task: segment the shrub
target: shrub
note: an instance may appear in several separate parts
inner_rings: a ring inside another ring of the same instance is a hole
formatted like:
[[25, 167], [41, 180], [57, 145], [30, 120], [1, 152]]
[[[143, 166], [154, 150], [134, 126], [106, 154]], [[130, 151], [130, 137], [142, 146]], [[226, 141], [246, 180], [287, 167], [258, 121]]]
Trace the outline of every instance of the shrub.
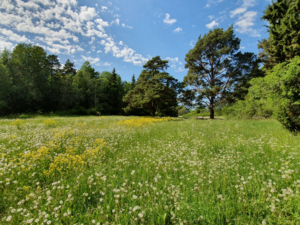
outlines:
[[71, 110], [71, 114], [74, 115], [87, 115], [88, 114], [86, 110], [82, 107], [80, 106], [76, 106], [75, 108]]
[[24, 119], [30, 118], [31, 117], [27, 114], [21, 114], [19, 117], [19, 118]]

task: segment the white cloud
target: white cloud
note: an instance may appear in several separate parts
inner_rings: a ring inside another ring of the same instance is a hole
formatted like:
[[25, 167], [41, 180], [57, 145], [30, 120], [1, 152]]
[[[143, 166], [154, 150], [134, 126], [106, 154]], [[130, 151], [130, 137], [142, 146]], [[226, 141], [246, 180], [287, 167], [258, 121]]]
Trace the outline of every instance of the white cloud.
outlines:
[[126, 24], [122, 23], [122, 27], [125, 27], [125, 25]]
[[178, 20], [174, 19], [170, 19], [170, 13], [169, 15], [167, 12], [166, 17], [163, 21], [164, 23], [172, 25], [170, 24], [172, 24], [176, 22]]
[[207, 17], [211, 20], [213, 20], [215, 17], [216, 16], [210, 15]]
[[120, 17], [120, 15], [118, 14], [114, 14], [113, 17]]
[[111, 22], [110, 25], [114, 24], [115, 23], [119, 25], [120, 23], [120, 21], [117, 17], [117, 19]]
[[173, 58], [169, 57], [166, 57], [166, 61], [167, 60], [170, 62], [174, 63], [179, 61], [178, 57]]
[[105, 6], [101, 6], [102, 10], [105, 10], [109, 8]]
[[24, 36], [26, 35], [21, 36], [17, 34], [10, 30], [5, 29], [1, 29], [0, 27], [0, 33], [8, 37], [6, 38], [10, 40], [10, 41], [19, 42], [31, 42]]
[[196, 41], [192, 40], [191, 40], [189, 44], [192, 48], [193, 47], [195, 46], [194, 42]]
[[37, 10], [41, 7], [39, 5], [33, 2], [24, 2], [20, 0], [16, 0], [17, 6], [22, 7], [22, 8], [33, 9]]
[[245, 47], [244, 46], [240, 46], [240, 49], [245, 49]]
[[92, 37], [90, 42], [88, 43], [91, 44], [94, 42], [95, 38], [96, 37]]
[[[126, 62], [130, 62], [136, 65], [141, 65], [149, 59], [137, 54], [134, 50], [123, 43], [121, 47], [114, 43], [113, 39], [107, 35], [105, 28], [111, 24], [103, 20], [94, 7], [77, 6], [77, 0], [0, 0], [0, 25], [1, 29], [0, 34], [1, 46], [12, 47], [14, 44], [7, 41], [18, 42], [30, 42], [29, 36], [34, 36], [33, 43], [42, 47], [49, 52], [56, 54], [73, 54], [82, 51], [86, 51], [90, 48], [99, 54], [101, 50], [97, 51], [96, 46], [85, 46], [85, 50], [77, 44], [81, 40], [82, 36], [90, 37], [90, 41], [85, 43], [91, 45], [96, 42], [104, 45], [106, 54], [111, 51], [114, 57], [121, 58]], [[112, 23], [120, 24], [119, 15], [115, 13], [115, 19]], [[90, 58], [83, 56], [87, 59], [89, 59], [94, 63], [99, 62], [100, 58]], [[125, 24], [125, 27], [132, 28], [132, 27]]]
[[77, 1], [75, 0], [56, 0], [58, 4], [65, 6], [63, 7], [68, 6], [77, 6]]
[[52, 22], [51, 23], [47, 23], [46, 26], [50, 28], [57, 29], [61, 27], [61, 25], [57, 23], [57, 24]]
[[112, 5], [112, 2], [108, 2], [108, 4]]
[[171, 68], [175, 69], [176, 67], [176, 65], [174, 64], [170, 66], [172, 67]]
[[179, 27], [174, 30], [172, 31], [174, 32], [178, 32], [182, 31], [182, 28]]
[[96, 2], [95, 6], [98, 7], [98, 4]]
[[214, 20], [215, 21], [210, 22], [212, 23], [206, 24], [206, 27], [210, 29], [211, 29], [215, 26], [218, 26], [220, 24]]
[[252, 36], [257, 37], [261, 36], [260, 35], [257, 31], [251, 28], [254, 24], [255, 18], [257, 16], [257, 12], [253, 11], [249, 11], [244, 14], [244, 15], [239, 17], [235, 24], [238, 28], [236, 30], [237, 32], [242, 33], [248, 33]]
[[101, 65], [103, 66], [110, 66], [112, 64], [108, 62], [106, 62]]
[[247, 8], [245, 7], [240, 7], [242, 8], [238, 8], [232, 11], [230, 11], [231, 16], [230, 14], [230, 16], [231, 18], [235, 16], [236, 15], [246, 12]]
[[1, 38], [1, 35], [0, 38], [0, 51], [6, 48], [7, 49], [11, 50], [14, 46], [13, 43], [9, 42], [6, 41]]
[[103, 32], [105, 32], [104, 28], [103, 27], [109, 26], [109, 23], [105, 21], [104, 21], [101, 19], [96, 19], [95, 21], [98, 25], [97, 24], [97, 28]]
[[208, 0], [208, 1], [204, 8], [207, 8], [211, 6], [211, 4], [215, 4], [223, 1], [225, 0]]
[[140, 54], [136, 54], [134, 50], [126, 46], [126, 45], [121, 49], [117, 46], [112, 37], [110, 37], [106, 39], [106, 41], [103, 40], [99, 43], [105, 46], [104, 47], [105, 53], [112, 52], [113, 56], [119, 58], [123, 58], [124, 61], [127, 62], [133, 63], [135, 65], [142, 65], [147, 61], [150, 59], [144, 57]]
[[12, 3], [11, 5], [11, 0], [2, 0], [0, 5], [0, 9], [3, 9], [8, 12], [12, 11], [14, 9], [14, 5]]
[[183, 72], [185, 69], [182, 67], [180, 67], [176, 70], [174, 71], [178, 72]]
[[79, 17], [81, 21], [88, 21], [94, 18], [97, 14], [95, 10], [95, 8], [84, 6], [83, 5], [80, 9], [80, 12]]
[[256, 4], [257, 0], [243, 0], [243, 7], [252, 7]]
[[94, 64], [100, 61], [100, 58], [96, 57], [97, 58], [88, 57], [84, 57], [86, 56], [81, 55], [84, 60], [87, 61], [88, 61], [92, 64]]
[[257, 12], [253, 11], [247, 11], [248, 6], [249, 7], [253, 7], [256, 4], [257, 0], [243, 0], [243, 2], [242, 6], [232, 11], [230, 11], [230, 17], [232, 18], [237, 15], [241, 14], [236, 21], [235, 24], [237, 26], [236, 31], [240, 33], [247, 33], [254, 37], [260, 37], [260, 35], [257, 30], [253, 29], [252, 26], [254, 26], [255, 17], [257, 16]]
[[102, 53], [102, 51], [100, 50], [98, 50], [97, 53]]

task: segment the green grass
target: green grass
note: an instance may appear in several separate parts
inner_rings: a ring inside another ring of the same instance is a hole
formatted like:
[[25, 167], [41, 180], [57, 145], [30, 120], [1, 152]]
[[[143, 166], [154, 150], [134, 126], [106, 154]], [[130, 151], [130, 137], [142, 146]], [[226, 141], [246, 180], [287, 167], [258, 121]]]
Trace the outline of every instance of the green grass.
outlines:
[[[0, 120], [0, 224], [51, 224], [77, 224], [290, 224], [300, 224], [300, 213], [299, 136], [294, 136], [283, 129], [279, 123], [274, 120], [247, 120], [243, 121], [225, 120], [194, 120], [168, 121], [137, 128], [127, 128], [116, 123], [129, 117], [69, 117], [62, 118], [50, 117], [55, 120], [55, 125], [50, 127], [43, 124], [44, 118], [26, 119], [21, 127], [10, 124], [15, 120]], [[58, 154], [66, 154], [68, 146], [74, 146], [78, 152], [83, 152], [87, 149], [98, 147], [92, 144], [97, 139], [103, 139], [107, 146], [99, 148], [99, 154], [91, 157], [80, 171], [75, 168], [65, 169], [71, 173], [59, 173], [48, 177], [43, 175]], [[20, 153], [35, 152], [44, 146], [54, 151], [44, 154], [46, 160], [34, 161], [30, 159], [19, 164]]]

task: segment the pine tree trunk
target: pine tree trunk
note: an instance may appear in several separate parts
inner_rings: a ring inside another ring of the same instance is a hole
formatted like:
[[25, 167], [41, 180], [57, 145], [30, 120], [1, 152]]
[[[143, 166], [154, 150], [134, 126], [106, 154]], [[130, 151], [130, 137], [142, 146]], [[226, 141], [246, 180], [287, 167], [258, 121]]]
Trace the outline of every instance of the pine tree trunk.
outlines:
[[155, 109], [154, 104], [152, 100], [152, 115], [155, 116], [156, 108]]
[[214, 119], [214, 109], [212, 108], [210, 108], [210, 119]]

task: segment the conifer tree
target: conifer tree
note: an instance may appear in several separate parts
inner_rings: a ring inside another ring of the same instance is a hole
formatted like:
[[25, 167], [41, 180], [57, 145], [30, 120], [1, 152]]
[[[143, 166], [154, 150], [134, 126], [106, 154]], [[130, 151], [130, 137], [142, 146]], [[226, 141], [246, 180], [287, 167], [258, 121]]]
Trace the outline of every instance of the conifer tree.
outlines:
[[270, 50], [270, 55], [275, 58], [276, 63], [281, 63], [300, 55], [300, 17], [299, 13], [300, 7], [300, 0], [278, 0], [270, 5], [268, 5], [262, 18], [263, 19], [268, 21], [270, 25], [267, 26], [270, 33], [270, 39], [269, 39], [271, 47]]
[[131, 89], [133, 90], [135, 86], [136, 82], [135, 76], [133, 73], [131, 84]]
[[153, 116], [157, 115], [162, 116], [177, 116], [177, 103], [176, 99], [178, 87], [178, 81], [167, 73], [165, 71], [168, 67], [168, 60], [161, 60], [160, 56], [157, 56], [146, 62], [143, 67], [144, 69], [141, 73], [137, 81], [136, 85], [134, 89], [129, 91], [127, 95], [123, 98], [124, 102], [128, 102], [128, 106], [123, 111], [128, 112], [138, 108], [143, 109], [147, 112]]
[[[184, 77], [184, 82], [190, 89], [184, 92], [182, 96], [183, 101], [188, 101], [187, 105], [195, 104], [195, 106], [201, 106], [205, 103], [210, 112], [210, 118], [214, 120], [214, 113], [215, 107], [223, 101], [227, 101], [230, 96], [232, 99], [233, 93], [232, 95], [234, 85], [241, 82], [244, 76], [246, 76], [250, 69], [255, 67], [255, 58], [252, 53], [242, 53], [239, 51], [240, 45], [240, 39], [236, 37], [233, 32], [233, 26], [231, 26], [225, 31], [219, 28], [210, 31], [202, 37], [200, 36], [194, 48], [190, 50], [186, 55], [185, 62], [186, 60], [185, 68], [189, 69], [187, 76]], [[243, 96], [243, 93], [235, 93], [239, 96]]]

